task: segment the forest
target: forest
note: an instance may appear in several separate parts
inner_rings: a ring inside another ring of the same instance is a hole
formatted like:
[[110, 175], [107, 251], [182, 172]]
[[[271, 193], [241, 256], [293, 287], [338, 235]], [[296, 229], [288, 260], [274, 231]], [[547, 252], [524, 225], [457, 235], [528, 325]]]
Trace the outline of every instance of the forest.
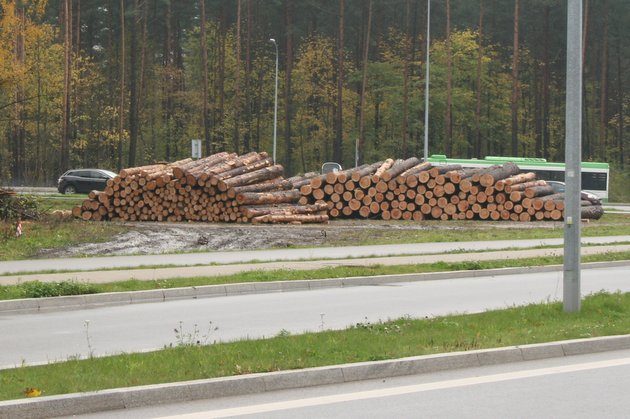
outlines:
[[[161, 161], [172, 161], [191, 156], [191, 139], [202, 139], [204, 155], [224, 151], [272, 151], [276, 53], [279, 61], [278, 88], [277, 158], [288, 176], [318, 169], [324, 161], [338, 161], [345, 167], [354, 167], [356, 142], [361, 164], [385, 157], [423, 156], [427, 0], [0, 0], [0, 185], [53, 185], [59, 175], [69, 168], [95, 167], [113, 170]], [[482, 157], [488, 155], [542, 157], [552, 161], [564, 161], [564, 117], [566, 41], [566, 2], [561, 0], [435, 0], [431, 1], [429, 153], [455, 157]], [[627, 71], [630, 60], [630, 0], [584, 0], [583, 161], [607, 161], [617, 170], [628, 166], [630, 79]]]

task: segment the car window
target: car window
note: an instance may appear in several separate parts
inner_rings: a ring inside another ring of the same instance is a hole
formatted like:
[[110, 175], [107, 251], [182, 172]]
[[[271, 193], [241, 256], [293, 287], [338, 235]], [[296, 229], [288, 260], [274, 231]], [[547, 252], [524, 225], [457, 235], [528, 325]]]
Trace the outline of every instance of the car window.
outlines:
[[90, 172], [91, 171], [83, 170], [78, 170], [73, 173], [73, 176], [82, 177], [88, 178], [91, 177]]
[[107, 179], [107, 176], [104, 174], [98, 171], [90, 171], [90, 177], [97, 179]]

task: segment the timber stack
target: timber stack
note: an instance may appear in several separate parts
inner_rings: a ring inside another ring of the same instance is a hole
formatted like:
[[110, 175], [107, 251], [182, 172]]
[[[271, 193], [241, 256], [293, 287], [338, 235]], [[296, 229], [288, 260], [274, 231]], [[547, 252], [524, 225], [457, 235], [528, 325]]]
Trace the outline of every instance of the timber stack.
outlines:
[[[482, 168], [463, 168], [459, 165], [443, 165], [433, 166], [429, 163], [421, 163], [416, 157], [403, 160], [389, 159], [347, 170], [314, 177], [300, 186], [301, 199], [297, 202], [302, 205], [326, 205], [330, 218], [380, 218], [386, 220], [422, 220], [426, 219], [443, 220], [510, 220], [514, 221], [563, 220], [564, 194], [558, 194], [543, 180], [537, 180], [534, 173], [522, 173], [516, 164], [510, 163]], [[592, 202], [582, 196], [582, 218], [599, 219], [604, 211], [598, 202]]]
[[327, 206], [320, 204], [298, 205], [301, 195], [294, 185], [301, 185], [317, 174], [313, 173], [287, 179], [283, 179], [283, 166], [274, 163], [267, 153], [252, 152], [239, 156], [235, 153], [222, 152], [197, 160], [187, 159], [171, 163], [163, 163], [124, 169], [114, 178], [109, 180], [104, 191], [92, 191], [83, 203], [73, 209], [73, 216], [88, 220], [165, 221], [247, 222], [258, 223], [323, 223], [328, 221]]

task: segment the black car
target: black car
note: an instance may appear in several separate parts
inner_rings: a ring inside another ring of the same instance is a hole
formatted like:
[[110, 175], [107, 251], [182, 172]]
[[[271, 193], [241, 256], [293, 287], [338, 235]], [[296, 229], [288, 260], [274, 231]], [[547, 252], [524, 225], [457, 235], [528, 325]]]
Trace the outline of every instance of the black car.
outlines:
[[87, 193], [93, 190], [97, 190], [101, 191], [105, 189], [107, 180], [114, 178], [116, 174], [108, 170], [96, 169], [76, 169], [65, 172], [58, 180], [58, 191], [64, 194]]

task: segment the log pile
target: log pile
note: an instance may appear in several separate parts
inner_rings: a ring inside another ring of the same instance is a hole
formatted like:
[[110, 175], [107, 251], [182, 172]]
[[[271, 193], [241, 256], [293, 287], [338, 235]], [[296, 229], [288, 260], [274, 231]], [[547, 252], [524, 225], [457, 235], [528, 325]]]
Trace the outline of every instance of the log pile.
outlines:
[[[183, 221], [274, 223], [321, 223], [333, 218], [378, 218], [386, 220], [510, 220], [514, 221], [563, 220], [564, 195], [556, 193], [552, 187], [532, 173], [522, 173], [516, 164], [510, 163], [482, 168], [464, 168], [459, 165], [430, 165], [414, 157], [407, 159], [389, 159], [338, 172], [320, 174], [313, 172], [285, 179], [282, 166], [274, 163], [265, 152], [252, 152], [239, 156], [234, 153], [221, 152], [199, 160], [187, 159], [171, 163], [163, 163], [124, 169], [113, 179], [109, 180], [104, 191], [92, 191], [83, 203], [73, 209], [73, 215], [84, 220]], [[603, 213], [600, 202], [591, 202], [583, 195], [582, 218], [600, 218]]]
[[174, 222], [187, 221], [275, 223], [320, 223], [329, 221], [325, 204], [297, 205], [301, 195], [294, 187], [308, 181], [317, 174], [313, 173], [287, 179], [283, 179], [283, 167], [274, 163], [267, 153], [252, 152], [239, 156], [234, 153], [221, 152], [199, 160], [186, 159], [172, 163], [166, 163], [123, 169], [118, 176], [108, 181], [104, 191], [92, 191], [83, 203], [73, 209], [73, 216], [87, 220], [164, 221]]
[[[386, 220], [422, 220], [426, 219], [449, 220], [510, 220], [514, 221], [563, 220], [564, 195], [555, 193], [553, 188], [543, 180], [537, 180], [534, 173], [522, 173], [516, 164], [511, 163], [483, 168], [465, 169], [458, 165], [432, 166], [428, 163], [421, 163], [416, 157], [404, 160], [387, 160], [339, 172], [314, 177], [300, 187], [301, 198], [298, 202], [302, 205], [326, 205], [330, 218], [380, 218]], [[582, 218], [600, 218], [604, 210], [597, 203], [583, 201]]]

